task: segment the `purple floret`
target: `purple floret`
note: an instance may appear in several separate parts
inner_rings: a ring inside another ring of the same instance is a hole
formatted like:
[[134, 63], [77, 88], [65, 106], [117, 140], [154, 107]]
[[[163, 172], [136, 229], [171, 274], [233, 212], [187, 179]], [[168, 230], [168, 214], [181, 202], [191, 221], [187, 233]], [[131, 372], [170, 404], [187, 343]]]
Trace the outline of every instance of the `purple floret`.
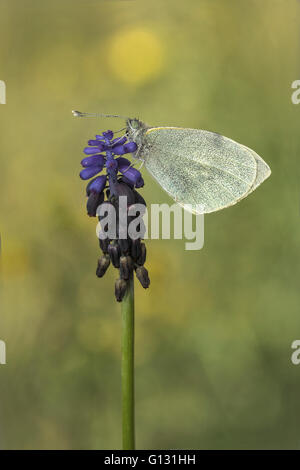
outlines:
[[[124, 157], [114, 158], [117, 156], [137, 151], [137, 144], [134, 142], [127, 142], [126, 136], [114, 138], [114, 134], [110, 129], [100, 135], [96, 135], [96, 140], [92, 139], [88, 141], [89, 147], [84, 147], [84, 153], [89, 156], [82, 159], [81, 163], [84, 168], [80, 173], [80, 177], [85, 180], [92, 178], [106, 168], [106, 175], [101, 175], [90, 182], [87, 187], [87, 192], [102, 192], [108, 179], [110, 193], [113, 194], [116, 192], [116, 183], [120, 172], [123, 176], [123, 181], [138, 188], [143, 186], [144, 182], [140, 172], [131, 166], [131, 162]], [[99, 154], [104, 151], [106, 155]]]

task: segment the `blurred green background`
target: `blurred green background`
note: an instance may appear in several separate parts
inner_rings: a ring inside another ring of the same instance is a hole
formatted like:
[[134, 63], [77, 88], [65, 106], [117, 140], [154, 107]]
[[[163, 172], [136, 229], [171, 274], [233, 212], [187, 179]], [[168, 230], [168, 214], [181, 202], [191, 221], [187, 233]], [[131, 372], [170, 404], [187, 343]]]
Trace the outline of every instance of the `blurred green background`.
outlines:
[[[291, 103], [291, 83], [300, 77], [300, 3], [295, 0], [112, 0], [0, 0], [0, 79], [7, 83], [7, 105], [0, 105], [1, 166], [0, 181], [1, 234], [2, 238], [0, 338], [7, 343], [7, 365], [0, 366], [0, 449], [115, 449], [121, 446], [120, 374], [120, 306], [113, 297], [115, 270], [111, 269], [101, 281], [94, 274], [99, 251], [95, 234], [96, 220], [86, 216], [85, 184], [78, 177], [84, 142], [100, 131], [124, 127], [122, 120], [72, 118], [71, 109], [136, 116], [150, 124], [201, 128], [215, 131], [255, 149], [271, 167], [272, 175], [257, 191], [237, 205], [205, 217], [205, 245], [201, 251], [184, 251], [184, 241], [149, 240], [147, 265], [152, 280], [149, 291], [136, 286], [136, 407], [137, 447], [147, 449], [190, 448], [199, 449], [300, 448], [300, 368], [291, 363], [291, 342], [300, 337], [299, 296], [299, 159], [300, 151], [299, 128], [300, 107]], [[142, 192], [148, 203], [171, 202], [168, 196], [144, 171], [146, 184]]]

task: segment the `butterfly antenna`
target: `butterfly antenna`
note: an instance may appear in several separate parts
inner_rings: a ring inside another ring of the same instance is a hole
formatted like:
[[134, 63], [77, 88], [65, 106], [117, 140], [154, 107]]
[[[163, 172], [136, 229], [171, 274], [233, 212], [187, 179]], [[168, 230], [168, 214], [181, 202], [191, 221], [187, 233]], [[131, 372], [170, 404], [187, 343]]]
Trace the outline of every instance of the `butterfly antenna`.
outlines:
[[124, 116], [118, 115], [107, 114], [97, 113], [87, 113], [74, 110], [72, 110], [72, 112], [73, 116], [78, 117], [110, 117], [126, 119], [126, 120], [130, 118]]

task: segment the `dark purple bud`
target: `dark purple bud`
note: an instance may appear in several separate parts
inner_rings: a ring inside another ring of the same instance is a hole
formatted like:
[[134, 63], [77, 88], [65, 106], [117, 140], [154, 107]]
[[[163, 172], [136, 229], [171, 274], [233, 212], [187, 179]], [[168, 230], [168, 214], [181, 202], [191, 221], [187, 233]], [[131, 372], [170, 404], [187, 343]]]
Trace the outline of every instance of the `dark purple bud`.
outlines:
[[120, 277], [123, 279], [128, 280], [133, 270], [133, 262], [131, 257], [129, 256], [121, 256], [120, 259]]
[[118, 180], [120, 182], [126, 183], [125, 184], [130, 186], [131, 189], [135, 188], [134, 187], [134, 183], [133, 185], [126, 177], [122, 175]]
[[126, 153], [126, 152], [123, 145], [116, 145], [113, 149], [114, 154], [118, 155], [122, 155]]
[[89, 193], [93, 191], [94, 192], [100, 193], [104, 190], [106, 183], [107, 179], [107, 175], [100, 175], [92, 180], [87, 186], [86, 190], [88, 195], [89, 195]]
[[83, 151], [86, 155], [90, 155], [97, 154], [101, 151], [103, 150], [99, 148], [99, 146], [97, 147], [85, 147]]
[[147, 269], [143, 266], [138, 266], [136, 269], [136, 275], [141, 284], [145, 289], [149, 287], [150, 283], [150, 279], [149, 278]]
[[127, 239], [119, 239], [118, 242], [118, 244], [120, 248], [122, 254], [127, 255], [129, 252], [129, 240]]
[[80, 178], [84, 180], [90, 179], [98, 173], [102, 171], [102, 167], [100, 166], [92, 166], [94, 167], [89, 167], [85, 169], [80, 172]]
[[110, 263], [110, 259], [108, 255], [106, 254], [99, 258], [97, 267], [96, 274], [99, 278], [103, 277], [108, 268]]
[[[140, 183], [142, 179], [141, 174], [139, 171], [132, 167], [126, 168], [123, 169], [119, 167], [120, 172], [124, 175], [126, 179], [127, 179], [133, 184], [134, 184], [136, 187], [138, 183]], [[137, 186], [139, 187], [141, 187], [142, 186]]]
[[132, 188], [129, 187], [126, 183], [122, 182], [118, 182], [115, 184], [115, 188], [116, 196], [120, 197], [121, 196], [126, 196], [127, 198], [127, 204], [128, 206], [134, 203], [135, 197]]
[[140, 178], [136, 181], [135, 186], [136, 188], [140, 188], [144, 186], [144, 181], [141, 175]]
[[113, 140], [113, 144], [112, 148], [113, 148], [118, 145], [123, 145], [127, 140], [127, 138], [125, 137], [121, 137], [123, 138], [117, 138]]
[[109, 140], [113, 139], [114, 134], [113, 131], [109, 130], [105, 132], [103, 132], [103, 137]]
[[103, 168], [105, 161], [105, 157], [102, 155], [91, 155], [93, 156], [86, 157], [81, 161], [81, 165], [84, 167], [97, 166], [102, 166], [102, 168]]
[[122, 172], [123, 172], [129, 168], [131, 164], [131, 162], [127, 159], [123, 157], [120, 157], [115, 160], [116, 161], [118, 165], [118, 169]]
[[141, 243], [140, 248], [140, 252], [137, 258], [137, 263], [139, 266], [143, 266], [146, 260], [146, 247], [144, 243]]
[[116, 244], [110, 244], [108, 247], [108, 252], [113, 265], [115, 268], [119, 268], [120, 266], [120, 253], [119, 246]]
[[110, 242], [109, 238], [108, 237], [103, 239], [101, 238], [99, 238], [99, 244], [100, 248], [104, 254], [108, 254], [108, 249]]
[[133, 239], [131, 245], [131, 255], [134, 261], [137, 261], [141, 253], [141, 243], [140, 239]]
[[[98, 180], [99, 177], [97, 177], [92, 179], [91, 179], [87, 185], [86, 188], [86, 195], [89, 196], [91, 191], [90, 189], [91, 185], [95, 182], [94, 181]], [[103, 176], [102, 174], [101, 177]]]
[[127, 289], [127, 282], [123, 279], [117, 279], [115, 283], [115, 296], [117, 301], [120, 302], [122, 301], [126, 293]]
[[136, 151], [137, 149], [137, 144], [134, 142], [129, 142], [124, 145], [125, 153], [132, 153]]
[[104, 192], [98, 193], [94, 191], [90, 191], [90, 193], [87, 202], [87, 212], [89, 216], [94, 217], [96, 216], [97, 209], [99, 205], [103, 203], [104, 199]]
[[88, 143], [88, 145], [93, 146], [97, 146], [98, 150], [101, 151], [105, 150], [106, 148], [106, 146], [104, 142], [97, 140], [89, 140]]
[[141, 196], [139, 192], [137, 192], [134, 188], [133, 191], [135, 198], [135, 203], [141, 204], [145, 206], [146, 208], [146, 203], [143, 197]]

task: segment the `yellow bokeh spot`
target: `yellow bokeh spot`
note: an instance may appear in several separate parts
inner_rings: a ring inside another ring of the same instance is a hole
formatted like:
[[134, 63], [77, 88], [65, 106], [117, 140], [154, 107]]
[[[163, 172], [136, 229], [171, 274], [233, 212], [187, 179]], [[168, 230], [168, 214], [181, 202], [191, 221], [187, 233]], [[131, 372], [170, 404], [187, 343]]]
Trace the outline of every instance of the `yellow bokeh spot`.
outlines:
[[149, 31], [138, 28], [136, 29], [124, 30], [116, 34], [112, 37], [108, 46], [108, 61], [111, 69], [115, 76], [124, 82], [136, 85], [155, 78], [159, 73], [162, 67], [163, 59], [163, 50], [161, 42], [156, 35]]
[[104, 318], [92, 316], [88, 316], [81, 319], [77, 326], [77, 333], [79, 341], [83, 347], [89, 351], [96, 353], [105, 352], [103, 351], [109, 352], [118, 356], [120, 355], [120, 344], [119, 340], [120, 334], [120, 322], [118, 317]]
[[22, 276], [26, 274], [30, 271], [30, 263], [28, 253], [25, 245], [15, 240], [10, 239], [8, 240], [4, 239], [4, 241], [0, 255], [0, 274], [4, 279], [9, 278]]

